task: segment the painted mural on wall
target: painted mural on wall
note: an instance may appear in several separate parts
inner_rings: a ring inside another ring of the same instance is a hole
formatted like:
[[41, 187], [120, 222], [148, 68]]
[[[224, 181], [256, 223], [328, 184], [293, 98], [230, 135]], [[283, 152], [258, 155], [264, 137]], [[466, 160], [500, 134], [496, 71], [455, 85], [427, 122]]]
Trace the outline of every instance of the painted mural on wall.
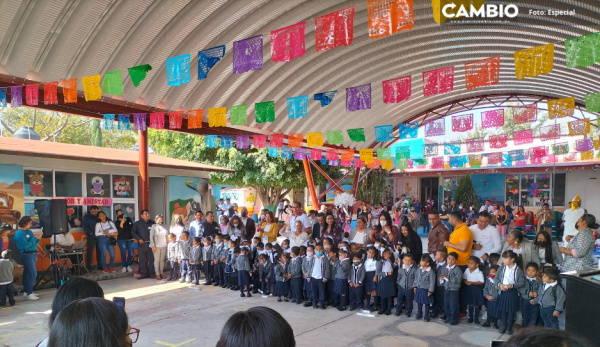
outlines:
[[505, 174], [473, 174], [471, 176], [474, 188], [481, 202], [485, 202], [486, 200], [490, 200], [492, 204], [504, 204], [505, 182]]
[[0, 164], [0, 221], [12, 224], [16, 224], [20, 218], [24, 213], [24, 184], [23, 167], [19, 165]]
[[212, 202], [210, 198], [210, 186], [208, 182], [202, 178], [198, 178], [175, 176], [168, 176], [169, 198], [169, 212], [171, 221], [174, 215], [182, 215], [184, 223], [188, 221], [196, 210], [201, 210], [205, 212], [211, 208]]

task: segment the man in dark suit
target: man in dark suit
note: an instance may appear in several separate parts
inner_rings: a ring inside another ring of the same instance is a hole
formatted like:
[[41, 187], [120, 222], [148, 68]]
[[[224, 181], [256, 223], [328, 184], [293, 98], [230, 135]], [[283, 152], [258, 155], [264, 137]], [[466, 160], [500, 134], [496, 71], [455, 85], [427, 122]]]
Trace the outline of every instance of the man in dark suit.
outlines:
[[312, 227], [312, 233], [311, 238], [315, 239], [319, 239], [321, 236], [321, 230], [325, 228], [325, 217], [324, 213], [320, 212], [317, 215], [317, 221]]
[[256, 231], [256, 227], [255, 223], [253, 219], [248, 217], [248, 211], [246, 207], [243, 207], [241, 211], [241, 219], [243, 224], [244, 224], [246, 232], [246, 237], [249, 241], [250, 240], [254, 237]]

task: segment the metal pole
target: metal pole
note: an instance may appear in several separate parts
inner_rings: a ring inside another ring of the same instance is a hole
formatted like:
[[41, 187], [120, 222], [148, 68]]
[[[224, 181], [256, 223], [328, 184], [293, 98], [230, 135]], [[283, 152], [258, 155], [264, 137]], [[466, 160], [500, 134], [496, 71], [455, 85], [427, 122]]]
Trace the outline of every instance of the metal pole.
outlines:
[[313, 206], [315, 210], [319, 210], [320, 206], [316, 192], [312, 174], [310, 166], [308, 159], [304, 159], [303, 162], [306, 177], [308, 186], [310, 193]]
[[147, 131], [143, 131], [139, 130], [139, 149], [138, 147], [139, 154], [139, 210], [141, 211], [149, 208], [149, 181], [148, 158], [148, 136]]

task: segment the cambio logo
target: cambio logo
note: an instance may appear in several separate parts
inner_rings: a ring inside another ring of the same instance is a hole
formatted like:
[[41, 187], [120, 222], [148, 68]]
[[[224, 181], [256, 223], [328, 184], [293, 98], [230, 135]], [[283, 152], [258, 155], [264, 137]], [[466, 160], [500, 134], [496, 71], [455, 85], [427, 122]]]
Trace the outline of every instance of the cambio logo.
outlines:
[[443, 6], [441, 10], [443, 16], [448, 19], [461, 18], [514, 18], [518, 16], [519, 10], [517, 6], [513, 4], [506, 5], [498, 4], [482, 4], [478, 7], [472, 4], [468, 7], [463, 4], [458, 5], [453, 2]]

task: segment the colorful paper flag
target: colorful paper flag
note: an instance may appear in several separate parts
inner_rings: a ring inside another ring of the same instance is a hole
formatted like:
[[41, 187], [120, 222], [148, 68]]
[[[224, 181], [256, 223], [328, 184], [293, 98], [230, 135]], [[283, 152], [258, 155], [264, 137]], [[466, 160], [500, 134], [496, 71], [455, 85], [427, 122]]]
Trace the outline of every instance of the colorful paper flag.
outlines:
[[493, 110], [489, 111], [481, 112], [481, 116], [482, 128], [487, 129], [485, 128], [490, 128], [499, 127], [503, 126], [505, 122], [504, 115], [504, 109]]
[[503, 158], [502, 154], [501, 152], [498, 152], [494, 153], [489, 153], [487, 154], [488, 162], [488, 166], [491, 165], [501, 165]]
[[23, 87], [21, 86], [11, 86], [11, 107], [21, 107], [22, 105], [22, 91]]
[[279, 148], [283, 146], [284, 135], [282, 134], [271, 134], [270, 137], [270, 146], [272, 147]]
[[200, 51], [198, 53], [198, 80], [202, 80], [206, 78], [208, 74], [212, 67], [224, 57], [225, 52], [226, 48], [224, 45], [219, 46]]
[[565, 41], [566, 63], [567, 67], [571, 68], [580, 67], [585, 67], [593, 65], [597, 62], [600, 62], [600, 32], [598, 33], [594, 33], [568, 39]]
[[182, 125], [183, 111], [171, 111], [173, 112], [169, 112], [169, 129], [173, 129], [173, 130], [177, 129], [181, 129]]
[[512, 107], [513, 115], [513, 124], [522, 124], [535, 122], [537, 119], [537, 103], [525, 106], [520, 106]]
[[163, 112], [157, 112], [153, 113], [150, 113], [150, 128], [157, 129], [164, 129], [165, 117], [165, 113]]
[[372, 148], [368, 148], [366, 149], [361, 149], [359, 150], [360, 158], [363, 161], [367, 164], [373, 161], [374, 159], [373, 153], [373, 149]]
[[7, 92], [8, 88], [6, 87], [0, 87], [0, 107], [7, 107]]
[[411, 30], [414, 26], [413, 0], [372, 0], [367, 2], [368, 18], [368, 31], [370, 39], [374, 39], [390, 35], [403, 30]]
[[371, 84], [367, 84], [360, 86], [346, 88], [346, 108], [347, 112], [367, 109], [371, 109]]
[[573, 153], [568, 154], [564, 156], [563, 160], [566, 162], [572, 162], [577, 160], [576, 156], [577, 152], [573, 152]]
[[146, 131], [146, 113], [134, 113], [133, 116], [134, 130], [139, 131]]
[[525, 153], [525, 151], [521, 149], [522, 150], [513, 150], [508, 152], [508, 155], [510, 155], [513, 161], [521, 161], [526, 160]]
[[209, 126], [210, 127], [225, 127], [227, 126], [226, 119], [226, 115], [227, 111], [226, 107], [221, 107], [219, 108], [209, 108], [208, 112]]
[[131, 128], [129, 114], [119, 114], [118, 117], [118, 130], [131, 130]]
[[303, 145], [303, 134], [301, 133], [292, 133], [287, 135], [288, 139], [288, 146], [291, 147], [302, 147]]
[[103, 117], [103, 126], [104, 130], [113, 130], [114, 128], [114, 124], [115, 114], [104, 114]]
[[338, 151], [335, 149], [328, 149], [326, 152], [326, 159], [329, 161], [333, 161], [333, 160], [337, 161], [338, 159]]
[[63, 93], [64, 103], [77, 103], [77, 79], [71, 79], [67, 80], [64, 80], [61, 82], [63, 90]]
[[561, 137], [561, 125], [559, 124], [554, 124], [556, 125], [552, 125], [541, 127], [540, 128], [540, 139], [543, 141], [558, 139]]
[[590, 120], [588, 119], [583, 119], [581, 120], [577, 120], [569, 122], [568, 121], [569, 136], [581, 135], [585, 135], [589, 133], [590, 131]]
[[530, 149], [530, 158], [534, 159], [540, 159], [545, 157], [548, 155], [547, 148], [546, 146], [537, 146]]
[[418, 121], [413, 121], [415, 122], [401, 123], [400, 123], [398, 127], [399, 131], [399, 139], [413, 139], [417, 138], [418, 134]]
[[485, 139], [483, 138], [470, 138], [472, 139], [467, 139], [467, 152], [470, 153], [478, 152], [482, 152], [484, 151], [484, 147]]
[[219, 140], [217, 135], [206, 135], [206, 147], [209, 148], [217, 148], [219, 143]]
[[237, 105], [235, 106], [231, 106], [229, 110], [230, 110], [230, 113], [231, 125], [245, 125], [247, 122], [247, 105]]
[[467, 161], [467, 156], [465, 155], [461, 156], [453, 156], [449, 158], [449, 164], [451, 168], [461, 168], [465, 166]]
[[565, 143], [560, 143], [552, 145], [552, 151], [554, 155], [559, 155], [568, 154], [569, 152], [569, 146], [568, 142], [563, 142]]
[[267, 135], [254, 135], [253, 138], [253, 144], [255, 148], [262, 148], [266, 147], [266, 145]]
[[136, 66], [129, 68], [128, 67], [128, 72], [134, 86], [134, 87], [138, 87], [141, 82], [145, 79], [148, 71], [152, 70], [152, 68], [149, 64], [146, 64], [142, 65]]
[[37, 106], [39, 101], [39, 84], [33, 84], [31, 85], [27, 85], [26, 88], [26, 101], [27, 105], [33, 106]]
[[188, 129], [198, 129], [202, 128], [204, 115], [204, 111], [203, 109], [200, 109], [196, 110], [189, 110], [187, 113], [187, 123]]
[[483, 155], [481, 154], [477, 154], [475, 155], [469, 155], [469, 166], [472, 168], [480, 168], [482, 163], [482, 159]]
[[332, 102], [334, 98], [337, 93], [337, 89], [336, 91], [331, 91], [320, 93], [314, 94], [313, 98], [315, 102], [316, 101], [320, 101], [322, 107], [324, 107], [328, 105]]
[[491, 135], [489, 139], [489, 144], [490, 148], [503, 148], [508, 146], [508, 135], [506, 134], [501, 134], [499, 135]]
[[123, 95], [123, 83], [121, 78], [122, 70], [116, 70], [114, 71], [107, 72], [104, 74], [104, 78], [102, 82], [102, 89], [104, 94], [117, 95]]
[[347, 130], [347, 133], [351, 141], [356, 142], [365, 142], [365, 139], [364, 128], [358, 128], [356, 129], [351, 129]]
[[444, 154], [447, 155], [451, 155], [460, 154], [461, 152], [461, 143], [460, 141], [456, 141], [454, 142], [450, 142], [444, 143]]
[[269, 101], [267, 102], [255, 103], [255, 115], [256, 123], [274, 122], [275, 120], [274, 101]]
[[228, 149], [232, 148], [233, 142], [233, 135], [221, 135], [221, 148]]
[[294, 159], [297, 160], [306, 160], [307, 158], [307, 153], [305, 148], [296, 148], [294, 152]]
[[503, 154], [502, 157], [503, 158], [502, 161], [501, 166], [504, 167], [512, 167], [512, 157], [508, 154]]
[[396, 159], [400, 160], [401, 159], [409, 159], [410, 157], [410, 146], [397, 146], [399, 147], [395, 147], [395, 153]]
[[248, 149], [250, 145], [249, 144], [249, 136], [247, 135], [237, 135], [236, 138], [236, 148], [239, 149]]
[[573, 96], [568, 98], [566, 98], [551, 100], [549, 100], [547, 104], [548, 106], [548, 111], [549, 119], [568, 117], [572, 116], [574, 113], [575, 100]]
[[320, 160], [322, 156], [322, 151], [319, 149], [311, 148], [310, 151], [310, 159], [313, 160]]
[[47, 105], [58, 104], [57, 93], [57, 88], [59, 81], [55, 82], [44, 83], [44, 104]]
[[393, 170], [394, 168], [394, 160], [389, 159], [387, 160], [381, 160], [381, 166], [383, 170]]
[[442, 169], [444, 166], [444, 162], [443, 157], [432, 157], [431, 164], [431, 169]]
[[400, 170], [406, 170], [408, 167], [408, 159], [399, 159], [397, 160], [396, 161], [396, 168]]
[[499, 76], [500, 56], [496, 56], [468, 63], [465, 63], [465, 79], [466, 89], [470, 90], [481, 87], [486, 87], [499, 84]]
[[278, 61], [289, 62], [294, 58], [303, 56], [305, 52], [305, 28], [306, 22], [302, 22], [290, 26], [273, 31], [271, 31], [271, 58], [273, 62], [280, 62]]
[[454, 71], [454, 66], [450, 66], [442, 68], [423, 72], [422, 74], [423, 82], [423, 93], [425, 97], [435, 95], [447, 93], [453, 91]]
[[381, 165], [381, 161], [377, 160], [379, 159], [375, 159], [372, 161], [367, 163], [367, 167], [371, 169], [376, 169]]
[[355, 151], [352, 149], [341, 149], [341, 160], [344, 161], [353, 161], [354, 159], [354, 155]]
[[384, 103], [398, 103], [405, 100], [409, 99], [411, 95], [411, 76], [406, 76], [398, 78], [385, 81], [382, 82], [383, 92], [383, 99]]
[[322, 165], [327, 165], [328, 162], [326, 158], [326, 154], [324, 153], [323, 153], [321, 158], [320, 161]]
[[308, 95], [305, 96], [300, 96], [292, 97], [287, 99], [287, 107], [288, 117], [291, 119], [297, 119], [301, 117], [307, 117], [308, 101]]
[[600, 112], [600, 92], [595, 92], [597, 93], [590, 93], [585, 95], [585, 100], [586, 110], [589, 112]]
[[580, 152], [580, 156], [581, 160], [592, 160], [594, 155], [594, 151], [592, 150], [584, 152]]
[[347, 46], [352, 44], [353, 38], [353, 22], [355, 10], [354, 6], [334, 12], [315, 18], [315, 47], [317, 52], [328, 50], [340, 46]]
[[424, 145], [423, 154], [425, 157], [437, 156], [438, 154], [438, 143], [433, 143], [429, 144], [426, 144]]
[[466, 115], [461, 115], [453, 116], [452, 119], [452, 128], [453, 132], [465, 132], [473, 129], [473, 114], [464, 114]]
[[345, 161], [341, 160], [340, 163], [341, 166], [347, 167], [351, 167], [352, 165], [352, 161]]
[[315, 132], [311, 133], [307, 133], [307, 146], [310, 147], [316, 147], [323, 146], [324, 142], [322, 132]]
[[327, 142], [331, 145], [340, 145], [344, 143], [344, 139], [343, 134], [341, 130], [337, 130], [335, 131], [328, 131], [326, 132], [327, 138]]
[[578, 139], [575, 141], [575, 145], [576, 151], [581, 152], [589, 151], [594, 149], [594, 141], [590, 138], [587, 137], [583, 139]]
[[280, 148], [278, 147], [272, 147], [268, 146], [268, 153], [269, 157], [276, 158], [274, 157], [279, 157], [280, 153]]
[[359, 159], [361, 158], [355, 158], [353, 164], [354, 167], [357, 168], [361, 168], [365, 167], [365, 162], [361, 160]]
[[434, 120], [429, 120], [425, 122], [425, 136], [430, 137], [437, 136], [441, 136], [445, 135], [445, 119], [443, 118], [439, 118]]
[[190, 82], [191, 78], [190, 71], [190, 62], [191, 54], [185, 54], [178, 56], [166, 59], [166, 69], [168, 86], [172, 86], [179, 87], [182, 83], [186, 84]]
[[263, 35], [259, 35], [253, 37], [233, 42], [233, 72], [234, 74], [263, 69]]
[[82, 78], [82, 82], [86, 101], [91, 101], [100, 100], [102, 97], [102, 91], [100, 87], [101, 75], [97, 74], [97, 75], [86, 76]]
[[377, 159], [382, 160], [391, 160], [390, 148], [377, 148]]
[[527, 77], [535, 77], [542, 74], [547, 74], [551, 72], [553, 68], [554, 50], [554, 45], [552, 42], [551, 44], [543, 45], [514, 52], [515, 71], [517, 79], [523, 79]]
[[393, 125], [381, 125], [383, 126], [378, 126], [374, 128], [376, 141], [378, 142], [382, 142], [391, 141], [394, 139], [393, 132]]
[[337, 160], [331, 160], [333, 161], [329, 161], [328, 164], [330, 166], [338, 167], [337, 166], [339, 165], [339, 161]]
[[558, 161], [558, 156], [552, 155], [554, 154], [549, 154], [547, 158], [546, 163], [557, 163]]
[[513, 141], [515, 145], [520, 145], [530, 143], [534, 142], [533, 141], [533, 130], [531, 129], [526, 129], [528, 130], [515, 131], [513, 134]]

